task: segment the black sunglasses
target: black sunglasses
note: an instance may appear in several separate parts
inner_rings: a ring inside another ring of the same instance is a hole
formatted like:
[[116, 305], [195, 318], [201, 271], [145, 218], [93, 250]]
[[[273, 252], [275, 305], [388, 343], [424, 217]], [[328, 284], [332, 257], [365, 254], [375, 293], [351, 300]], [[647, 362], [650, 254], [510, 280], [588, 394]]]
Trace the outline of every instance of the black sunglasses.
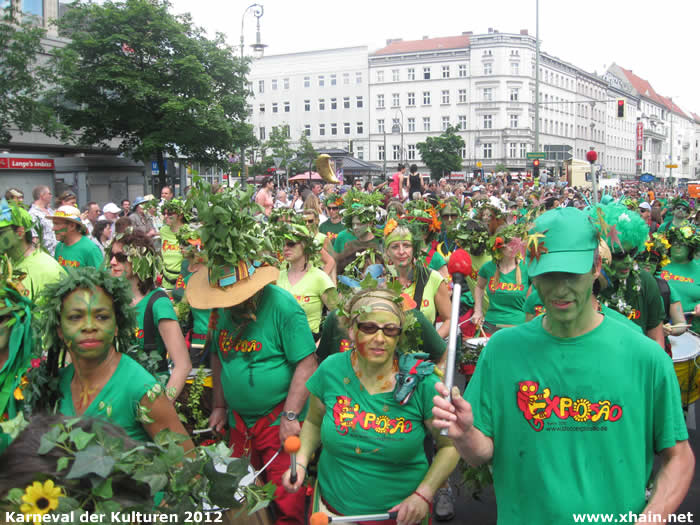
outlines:
[[113, 259], [114, 258], [120, 263], [124, 263], [128, 261], [128, 256], [123, 252], [112, 252], [111, 251], [109, 260]]
[[380, 329], [386, 337], [395, 337], [399, 336], [402, 332], [402, 327], [394, 325], [390, 325], [380, 326], [375, 323], [371, 322], [358, 322], [357, 325], [358, 329], [364, 333], [369, 334], [374, 334]]
[[286, 240], [285, 245], [287, 248], [291, 248], [297, 245], [298, 243], [298, 241], [287, 241]]
[[330, 206], [329, 205], [328, 210], [337, 210], [340, 208], [336, 206]]
[[612, 253], [612, 259], [616, 261], [621, 261], [623, 260], [628, 256], [632, 258], [636, 256], [638, 249], [636, 248], [633, 249], [626, 252], [620, 252]]

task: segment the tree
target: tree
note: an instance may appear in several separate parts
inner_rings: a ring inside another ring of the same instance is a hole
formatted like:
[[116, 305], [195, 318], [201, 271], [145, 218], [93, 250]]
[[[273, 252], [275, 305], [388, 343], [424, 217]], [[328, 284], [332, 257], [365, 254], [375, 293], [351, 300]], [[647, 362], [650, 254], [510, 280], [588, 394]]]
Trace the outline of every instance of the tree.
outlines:
[[[288, 169], [289, 165], [295, 154], [289, 143], [288, 130], [288, 126], [274, 126], [267, 142], [264, 143], [262, 150], [265, 157], [269, 151], [276, 168]], [[278, 164], [275, 158], [279, 159]]]
[[453, 171], [459, 171], [462, 167], [461, 151], [464, 147], [465, 143], [461, 136], [457, 135], [457, 128], [450, 126], [438, 137], [428, 137], [425, 142], [416, 144], [422, 159], [430, 170], [432, 179], [437, 180], [441, 177]]
[[301, 173], [311, 170], [312, 172], [315, 168], [315, 161], [319, 155], [308, 138], [304, 133], [302, 133], [299, 140], [299, 145], [295, 153], [295, 159], [290, 164], [290, 168], [288, 172]]
[[71, 39], [65, 48], [56, 51], [56, 95], [65, 102], [57, 109], [61, 119], [80, 133], [77, 140], [81, 143], [103, 145], [114, 139], [120, 140], [118, 150], [144, 162], [154, 158], [158, 160], [161, 186], [165, 184], [164, 154], [213, 165], [228, 166], [228, 154], [254, 143], [251, 125], [246, 124], [247, 62], [237, 58], [233, 49], [225, 43], [223, 34], [208, 40], [203, 30], [194, 26], [189, 15], [177, 16], [170, 14], [168, 0], [127, 0], [119, 3], [108, 1], [102, 4], [78, 1], [58, 22], [60, 35]]
[[18, 21], [18, 10], [8, 7], [0, 11], [0, 71], [0, 144], [9, 144], [11, 137], [10, 129], [15, 128], [26, 133], [36, 127], [48, 135], [54, 136], [65, 130], [55, 118], [54, 111], [44, 98], [42, 87], [46, 71], [38, 66], [37, 58], [42, 52], [41, 38], [46, 34], [44, 29], [33, 24], [28, 20]]

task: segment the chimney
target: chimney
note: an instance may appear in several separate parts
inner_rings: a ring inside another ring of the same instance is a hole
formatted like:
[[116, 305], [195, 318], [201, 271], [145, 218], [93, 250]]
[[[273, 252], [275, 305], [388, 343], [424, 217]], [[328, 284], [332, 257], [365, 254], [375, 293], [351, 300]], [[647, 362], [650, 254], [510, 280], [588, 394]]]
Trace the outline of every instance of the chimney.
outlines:
[[430, 39], [429, 38], [429, 36], [425, 35], [421, 38], [424, 40]]
[[494, 32], [493, 28], [488, 28], [488, 33], [490, 34]]
[[521, 29], [520, 31], [520, 35], [522, 35], [527, 36], [528, 34], [528, 29]]
[[469, 36], [473, 35], [473, 32], [471, 31], [466, 31], [461, 33], [463, 34], [461, 35], [465, 36]]

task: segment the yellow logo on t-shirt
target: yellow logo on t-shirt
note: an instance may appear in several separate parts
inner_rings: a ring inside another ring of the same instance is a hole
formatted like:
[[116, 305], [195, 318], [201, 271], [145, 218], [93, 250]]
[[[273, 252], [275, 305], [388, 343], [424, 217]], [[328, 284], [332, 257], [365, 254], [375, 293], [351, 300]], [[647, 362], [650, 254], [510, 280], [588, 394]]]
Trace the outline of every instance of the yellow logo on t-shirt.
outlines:
[[693, 278], [675, 275], [666, 270], [665, 270], [660, 273], [660, 277], [668, 282], [670, 280], [682, 282], [695, 283]]
[[299, 304], [305, 303], [309, 303], [311, 298], [310, 296], [295, 295], [295, 298]]
[[524, 285], [522, 284], [519, 285], [515, 283], [511, 283], [501, 282], [496, 283], [493, 276], [489, 281], [489, 291], [524, 291]]
[[230, 351], [233, 351], [246, 353], [253, 352], [259, 352], [262, 348], [262, 343], [254, 340], [247, 340], [243, 339], [237, 342], [234, 348], [234, 335], [227, 330], [224, 329], [220, 331], [218, 342], [219, 349], [225, 357]]
[[413, 423], [409, 420], [403, 417], [395, 418], [391, 418], [385, 415], [377, 415], [374, 413], [361, 410], [359, 404], [353, 402], [352, 398], [345, 396], [337, 396], [335, 405], [332, 410], [337, 432], [341, 435], [345, 435], [358, 426], [364, 430], [372, 430], [379, 434], [407, 434], [411, 432], [413, 428]]
[[178, 243], [171, 243], [166, 240], [163, 240], [162, 247], [162, 251], [180, 251], [180, 247]]
[[59, 255], [58, 259], [57, 260], [60, 265], [64, 267], [71, 267], [76, 268], [80, 267], [80, 262], [78, 261], [68, 260]]

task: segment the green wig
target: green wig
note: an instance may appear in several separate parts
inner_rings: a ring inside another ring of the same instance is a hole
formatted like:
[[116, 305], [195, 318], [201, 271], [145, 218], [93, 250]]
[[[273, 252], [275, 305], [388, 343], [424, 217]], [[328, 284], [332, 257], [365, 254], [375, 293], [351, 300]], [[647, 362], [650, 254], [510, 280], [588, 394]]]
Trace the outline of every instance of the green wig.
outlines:
[[597, 205], [590, 208], [589, 215], [593, 223], [610, 248], [612, 253], [616, 253], [635, 249], [639, 251], [646, 249], [644, 245], [649, 236], [649, 228], [645, 221], [636, 211], [632, 211], [620, 203], [613, 203], [606, 205]]

